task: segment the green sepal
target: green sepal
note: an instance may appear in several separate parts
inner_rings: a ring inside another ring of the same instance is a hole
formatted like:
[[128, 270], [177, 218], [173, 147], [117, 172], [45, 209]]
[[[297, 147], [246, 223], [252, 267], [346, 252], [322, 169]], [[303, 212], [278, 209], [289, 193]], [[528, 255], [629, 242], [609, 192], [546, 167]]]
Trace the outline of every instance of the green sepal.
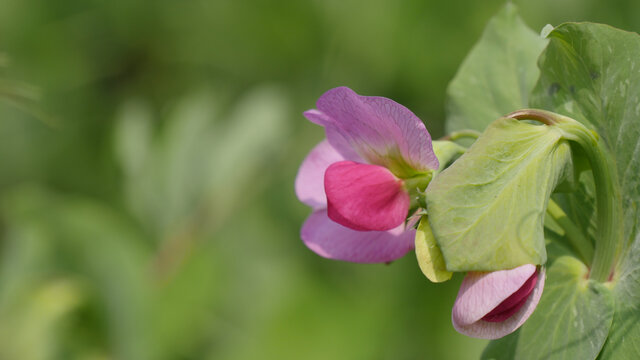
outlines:
[[509, 118], [502, 118], [493, 122], [468, 151], [432, 181], [426, 192], [426, 200], [430, 224], [449, 271], [491, 271], [514, 268], [524, 264], [545, 264], [546, 258], [543, 224], [547, 203], [555, 186], [564, 179], [572, 175], [571, 152], [568, 142], [562, 139], [562, 132], [553, 126], [536, 125]]

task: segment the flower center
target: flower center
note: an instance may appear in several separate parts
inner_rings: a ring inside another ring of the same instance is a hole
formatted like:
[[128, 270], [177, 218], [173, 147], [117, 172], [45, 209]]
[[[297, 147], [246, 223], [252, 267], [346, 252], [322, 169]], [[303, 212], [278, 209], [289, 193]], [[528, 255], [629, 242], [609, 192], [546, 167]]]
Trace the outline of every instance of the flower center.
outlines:
[[482, 320], [489, 322], [500, 322], [504, 321], [513, 315], [523, 306], [534, 289], [537, 282], [538, 274], [538, 269], [527, 279], [520, 289], [519, 289], [503, 301], [494, 309], [483, 317]]

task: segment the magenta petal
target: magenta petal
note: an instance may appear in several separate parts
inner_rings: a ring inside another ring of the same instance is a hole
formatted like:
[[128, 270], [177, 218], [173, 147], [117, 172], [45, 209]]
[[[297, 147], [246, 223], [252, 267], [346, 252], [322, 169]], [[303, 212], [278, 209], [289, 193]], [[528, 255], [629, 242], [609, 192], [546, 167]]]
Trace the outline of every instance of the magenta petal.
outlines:
[[452, 311], [452, 321], [455, 329], [459, 332], [468, 336], [487, 339], [495, 339], [505, 336], [519, 328], [533, 312], [540, 299], [545, 281], [545, 268], [540, 269], [535, 286], [520, 308], [511, 316], [500, 322], [491, 322], [481, 319], [488, 314], [524, 286], [536, 271], [536, 266], [528, 264], [514, 269], [486, 273], [482, 272], [469, 272], [465, 277], [462, 283]]
[[314, 147], [304, 160], [298, 171], [295, 182], [295, 188], [296, 194], [300, 201], [310, 206], [314, 209], [326, 208], [326, 197], [324, 189], [324, 174], [326, 170], [332, 163], [344, 160], [342, 156], [329, 144], [327, 140], [324, 140]]
[[377, 263], [393, 261], [403, 256], [414, 247], [415, 230], [411, 228], [406, 230], [404, 224], [388, 231], [357, 231], [342, 226], [329, 219], [326, 210], [318, 210], [311, 214], [304, 224], [301, 231], [301, 237], [306, 246], [319, 255], [327, 258], [360, 263]]
[[357, 161], [352, 150], [367, 162], [388, 167], [390, 161], [394, 161], [407, 164], [413, 169], [419, 171], [425, 171], [438, 168], [438, 161], [432, 149], [431, 138], [422, 121], [405, 107], [387, 98], [360, 96], [347, 87], [340, 87], [328, 91], [320, 97], [317, 103], [318, 110], [312, 110], [305, 113], [308, 119], [326, 127], [328, 141], [347, 159]]
[[328, 205], [328, 216], [337, 223], [355, 230], [365, 230], [386, 231], [397, 227], [403, 223], [407, 217], [410, 204], [409, 194], [403, 188], [402, 181], [396, 178], [390, 171], [383, 167], [375, 165], [362, 164], [349, 161], [341, 161], [330, 165], [325, 172], [324, 182]]

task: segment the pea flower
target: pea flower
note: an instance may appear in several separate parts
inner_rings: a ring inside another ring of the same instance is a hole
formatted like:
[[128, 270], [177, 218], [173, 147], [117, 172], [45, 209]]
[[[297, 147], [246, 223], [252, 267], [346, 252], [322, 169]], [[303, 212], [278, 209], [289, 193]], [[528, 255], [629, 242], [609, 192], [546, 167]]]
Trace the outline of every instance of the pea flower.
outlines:
[[397, 259], [414, 248], [415, 229], [405, 223], [412, 209], [417, 206], [412, 199], [425, 189], [439, 163], [432, 149], [431, 137], [421, 120], [405, 107], [387, 98], [362, 96], [345, 87], [339, 87], [328, 91], [319, 98], [316, 110], [309, 110], [304, 113], [308, 120], [325, 128], [326, 138], [312, 150], [302, 163], [295, 182], [295, 190], [300, 201], [312, 207], [313, 212], [305, 222], [301, 230], [301, 239], [311, 250], [324, 257], [341, 260], [365, 263], [387, 262]]
[[534, 311], [540, 299], [543, 290], [545, 279], [544, 267], [538, 269], [535, 265], [528, 264], [508, 270], [502, 270], [490, 272], [468, 272], [462, 283], [452, 311], [452, 321], [455, 329], [459, 332], [468, 336], [487, 339], [496, 339], [507, 335], [518, 329]]

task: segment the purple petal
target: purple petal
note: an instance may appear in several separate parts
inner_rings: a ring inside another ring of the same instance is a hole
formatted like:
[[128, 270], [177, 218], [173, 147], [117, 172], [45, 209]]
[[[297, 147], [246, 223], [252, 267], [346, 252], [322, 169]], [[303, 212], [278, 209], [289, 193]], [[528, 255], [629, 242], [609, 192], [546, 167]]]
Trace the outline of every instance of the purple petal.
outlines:
[[333, 163], [344, 160], [342, 156], [329, 144], [327, 140], [324, 140], [315, 146], [305, 159], [299, 169], [295, 182], [295, 188], [296, 194], [299, 200], [307, 205], [311, 206], [314, 210], [318, 209], [325, 208], [327, 203], [324, 187], [324, 175], [327, 168]]
[[301, 231], [301, 237], [306, 246], [319, 255], [327, 258], [360, 263], [377, 263], [393, 261], [403, 256], [414, 247], [415, 230], [411, 228], [405, 230], [404, 224], [388, 231], [358, 231], [347, 228], [330, 220], [326, 210], [318, 210], [311, 214], [304, 224]]
[[318, 110], [310, 110], [304, 114], [309, 120], [325, 127], [328, 141], [348, 160], [358, 161], [355, 156], [361, 157], [367, 163], [384, 166], [391, 169], [400, 168], [405, 172], [407, 167], [418, 172], [422, 172], [438, 168], [438, 161], [433, 152], [430, 135], [421, 120], [405, 107], [387, 98], [360, 96], [347, 87], [340, 87], [328, 91], [320, 97], [317, 103]]
[[480, 272], [469, 272], [465, 277], [461, 285], [452, 313], [452, 321], [455, 329], [459, 332], [468, 336], [487, 339], [495, 339], [505, 336], [514, 331], [522, 325], [534, 311], [540, 299], [545, 281], [545, 269], [541, 268], [534, 288], [522, 306], [511, 316], [502, 322], [490, 322], [482, 319], [505, 300], [522, 288], [536, 271], [536, 266], [528, 264], [514, 269], [486, 273]]
[[408, 193], [404, 190], [402, 181], [397, 178], [388, 170], [381, 166], [357, 163], [349, 161], [342, 161], [331, 164], [325, 173], [325, 191], [327, 195], [329, 218], [342, 225], [355, 230], [374, 231], [384, 231], [393, 229], [404, 223], [408, 214], [410, 199]]

